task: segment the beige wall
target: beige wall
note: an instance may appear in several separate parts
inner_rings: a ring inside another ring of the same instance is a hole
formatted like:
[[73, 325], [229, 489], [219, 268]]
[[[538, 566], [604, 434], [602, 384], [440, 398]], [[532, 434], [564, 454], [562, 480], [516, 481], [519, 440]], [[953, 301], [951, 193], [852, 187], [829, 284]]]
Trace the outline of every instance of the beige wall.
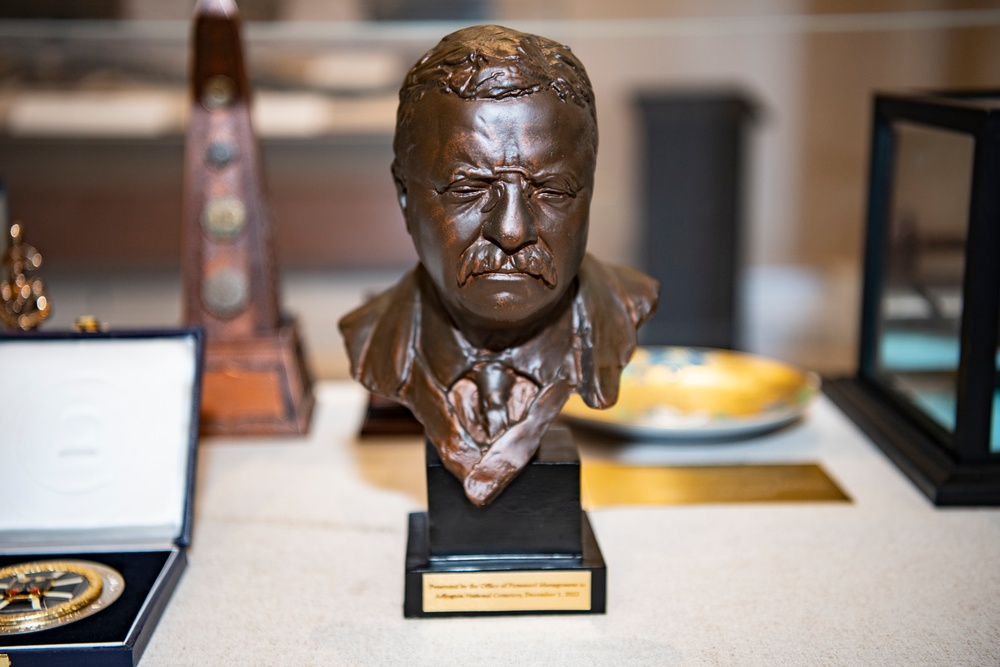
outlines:
[[[760, 112], [752, 132], [751, 158], [746, 183], [747, 262], [754, 264], [858, 265], [862, 241], [871, 101], [874, 91], [922, 88], [1000, 87], [1000, 2], [853, 2], [777, 0], [750, 2], [675, 0], [556, 0], [544, 3], [496, 0], [495, 20], [570, 43], [586, 64], [596, 87], [602, 139], [593, 214], [592, 249], [607, 260], [627, 262], [635, 260], [639, 212], [636, 171], [641, 140], [634, 103], [637, 92], [722, 88], [740, 90], [755, 101]], [[373, 265], [408, 261], [405, 244], [342, 242], [352, 253], [339, 255], [335, 237], [366, 233], [385, 239], [403, 228], [391, 199], [386, 149], [392, 129], [391, 90], [379, 90], [385, 109], [369, 116], [361, 147], [351, 138], [353, 127], [336, 127], [319, 142], [261, 128], [275, 209], [291, 240], [284, 255], [293, 266], [300, 257], [313, 266], [359, 265], [369, 251]], [[258, 112], [266, 112], [282, 94], [280, 119], [296, 104], [327, 103], [322, 82], [317, 90], [314, 63], [326, 67], [368, 63], [378, 53], [382, 82], [398, 80], [412, 60], [458, 23], [379, 24], [342, 21], [364, 17], [364, 1], [243, 0], [247, 13], [269, 13], [282, 21], [250, 25], [246, 37], [252, 76], [258, 83]], [[155, 48], [166, 55], [155, 63], [180, 83], [185, 72], [188, 1], [122, 0], [123, 15], [134, 19], [172, 18]], [[151, 193], [178, 191], [180, 176], [176, 157], [182, 132], [182, 114], [172, 112], [177, 122], [160, 140], [173, 144], [171, 163], [155, 174], [150, 162]], [[16, 155], [17, 146], [0, 146], [0, 169], [22, 158], [16, 169], [47, 169], [35, 155]], [[14, 117], [13, 108], [10, 85], [0, 91], [0, 125]], [[63, 193], [74, 189], [73, 155], [67, 155], [54, 173], [66, 173]], [[326, 239], [316, 245], [296, 248], [292, 242], [322, 228]], [[149, 224], [166, 238], [176, 222], [167, 213]], [[59, 212], [62, 218], [88, 214], [68, 197]], [[298, 85], [311, 86], [315, 99], [290, 100]], [[144, 51], [143, 26], [131, 47], [153, 54], [153, 39]], [[118, 45], [91, 29], [90, 43]], [[150, 211], [172, 211], [166, 200], [149, 203]], [[29, 194], [43, 205], [50, 196], [37, 188]], [[178, 110], [183, 108], [183, 87], [176, 88]], [[285, 78], [276, 96], [275, 81]], [[394, 249], [379, 257], [379, 247]]]
[[[755, 100], [760, 112], [753, 128], [746, 188], [746, 261], [759, 271], [750, 275], [748, 348], [813, 366], [850, 366], [855, 343], [872, 97], [876, 91], [1000, 87], [1000, 2], [776, 0], [754, 2], [677, 0], [496, 0], [494, 20], [569, 43], [586, 64], [597, 90], [601, 141], [590, 248], [609, 261], [634, 263], [637, 252], [639, 131], [634, 101], [638, 91], [736, 88]], [[372, 76], [384, 83], [365, 98], [381, 111], [354, 113], [364, 122], [362, 141], [341, 120], [315, 138], [259, 126], [279, 233], [279, 253], [286, 268], [399, 267], [412, 259], [388, 173], [393, 88], [413, 59], [461, 23], [435, 22], [377, 24], [364, 21], [364, 2], [285, 1], [240, 3], [247, 13], [272, 13], [277, 22], [248, 24], [246, 43], [261, 111], [283, 109], [308, 86], [314, 107], [355, 104], [356, 96], [336, 96], [325, 76], [346, 64], [379, 62]], [[138, 39], [108, 40], [97, 27], [83, 32], [84, 53], [91, 53], [90, 44], [139, 44], [142, 53], [169, 54], [160, 60], [178, 109], [172, 129], [146, 143], [133, 137], [100, 150], [141, 151], [147, 158], [94, 168], [75, 143], [10, 135], [10, 123], [19, 92], [15, 85], [0, 88], [0, 162], [0, 173], [17, 162], [17, 174], [10, 175], [12, 207], [25, 211], [28, 198], [37, 200], [39, 213], [25, 216], [35, 242], [60, 262], [56, 239], [45, 240], [46, 227], [74, 253], [86, 245], [95, 256], [121, 248], [137, 218], [145, 225], [137, 244], [158, 233], [154, 246], [169, 260], [177, 255], [184, 68], [190, 1], [123, 0], [125, 18], [137, 19]], [[56, 169], [43, 163], [44, 150], [59, 155]], [[160, 30], [144, 19], [167, 19]], [[126, 197], [115, 185], [130, 183]]]
[[[639, 138], [633, 101], [637, 92], [695, 88], [737, 88], [758, 102], [761, 113], [754, 134], [748, 184], [748, 262], [806, 264], [822, 267], [843, 264], [859, 266], [863, 231], [871, 100], [874, 92], [1000, 86], [1000, 2], [958, 2], [943, 0], [884, 0], [869, 2], [838, 0], [763, 0], [754, 2], [678, 0], [555, 0], [543, 3], [520, 0], [501, 0], [495, 3], [496, 20], [566, 42], [583, 58], [597, 89], [602, 138], [592, 240], [595, 251], [613, 261], [632, 261], [635, 256], [637, 217], [636, 169]], [[313, 0], [299, 0], [286, 4], [286, 17], [303, 18], [338, 7], [346, 15], [359, 15], [364, 3], [318, 3]]]
[[[555, 36], [570, 43], [587, 65], [597, 89], [602, 138], [593, 245], [615, 260], [634, 256], [637, 149], [639, 140], [632, 103], [637, 90], [732, 87], [742, 90], [759, 103], [760, 115], [753, 133], [753, 155], [748, 184], [749, 262], [754, 263], [858, 264], [862, 240], [872, 96], [876, 91], [1000, 86], [1000, 70], [988, 64], [1000, 62], [1000, 13], [972, 16], [956, 13], [928, 15], [900, 14], [855, 16], [848, 20], [816, 15], [735, 21], [730, 18], [621, 22], [609, 25], [553, 25]], [[955, 25], [987, 18], [990, 25]]]

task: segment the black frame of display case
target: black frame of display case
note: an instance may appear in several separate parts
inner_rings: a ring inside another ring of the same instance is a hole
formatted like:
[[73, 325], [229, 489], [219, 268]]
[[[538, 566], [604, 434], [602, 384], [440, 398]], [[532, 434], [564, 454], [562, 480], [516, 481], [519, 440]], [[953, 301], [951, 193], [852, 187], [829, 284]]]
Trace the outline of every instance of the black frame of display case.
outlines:
[[[916, 95], [876, 95], [874, 103], [859, 364], [857, 376], [827, 381], [826, 392], [936, 505], [1000, 505], [1000, 454], [989, 451], [992, 408], [997, 379], [996, 357], [1000, 311], [1000, 187], [1000, 90]], [[892, 123], [903, 120], [928, 127], [959, 132], [975, 140], [965, 256], [955, 428], [951, 434], [890, 388], [877, 372], [876, 357], [882, 289], [884, 282], [896, 144]], [[996, 99], [994, 106], [974, 103], [978, 99]]]

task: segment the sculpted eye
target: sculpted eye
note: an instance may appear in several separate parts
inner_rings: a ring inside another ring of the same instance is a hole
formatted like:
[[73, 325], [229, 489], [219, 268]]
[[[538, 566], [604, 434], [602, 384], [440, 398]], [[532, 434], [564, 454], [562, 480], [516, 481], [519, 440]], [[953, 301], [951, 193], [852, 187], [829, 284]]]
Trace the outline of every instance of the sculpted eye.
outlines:
[[483, 182], [465, 181], [453, 183], [446, 187], [444, 191], [447, 194], [459, 200], [471, 200], [482, 196], [489, 191], [489, 185]]
[[546, 186], [535, 190], [534, 194], [537, 198], [554, 203], [562, 202], [575, 196], [575, 192], [570, 191], [566, 189], [556, 187]]

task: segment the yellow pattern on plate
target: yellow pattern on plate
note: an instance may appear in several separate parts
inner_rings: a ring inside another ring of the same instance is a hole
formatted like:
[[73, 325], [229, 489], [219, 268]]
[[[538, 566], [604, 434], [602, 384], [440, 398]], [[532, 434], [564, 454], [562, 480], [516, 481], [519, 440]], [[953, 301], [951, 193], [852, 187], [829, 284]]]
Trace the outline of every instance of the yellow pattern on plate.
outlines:
[[780, 362], [748, 354], [715, 349], [676, 347], [640, 347], [623, 372], [619, 402], [614, 406], [604, 411], [588, 408], [576, 394], [566, 404], [562, 414], [568, 421], [638, 437], [722, 437], [748, 434], [777, 427], [800, 416], [819, 390], [819, 378], [814, 374], [801, 371]]

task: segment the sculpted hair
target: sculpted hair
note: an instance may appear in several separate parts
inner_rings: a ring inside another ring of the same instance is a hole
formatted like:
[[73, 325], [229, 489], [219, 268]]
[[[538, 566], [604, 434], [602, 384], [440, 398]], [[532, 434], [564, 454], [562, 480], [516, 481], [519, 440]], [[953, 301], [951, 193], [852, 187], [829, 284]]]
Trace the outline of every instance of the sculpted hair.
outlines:
[[393, 174], [401, 177], [399, 161], [408, 149], [408, 135], [417, 102], [430, 92], [455, 95], [465, 100], [502, 99], [523, 96], [545, 91], [553, 91], [563, 102], [575, 104], [589, 114], [592, 127], [593, 147], [596, 155], [597, 143], [597, 125], [593, 89], [583, 66], [569, 48], [546, 38], [494, 25], [465, 28], [447, 35], [415, 64], [408, 73], [400, 90], [394, 148]]

